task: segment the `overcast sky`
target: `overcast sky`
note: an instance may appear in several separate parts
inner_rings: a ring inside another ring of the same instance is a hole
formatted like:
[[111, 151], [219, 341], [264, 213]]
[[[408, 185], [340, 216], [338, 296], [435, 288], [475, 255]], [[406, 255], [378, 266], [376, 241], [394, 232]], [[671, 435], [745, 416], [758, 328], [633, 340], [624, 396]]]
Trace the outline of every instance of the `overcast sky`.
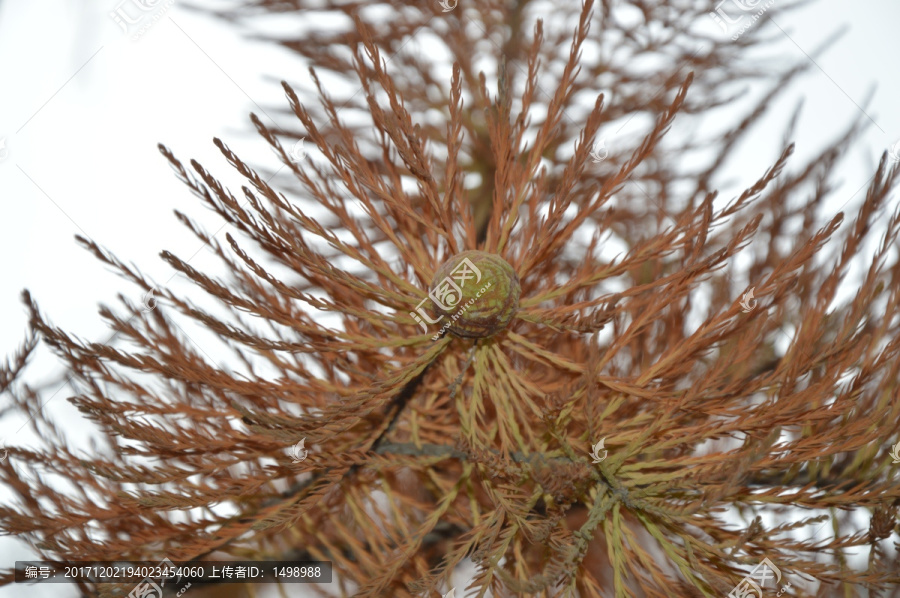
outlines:
[[[74, 243], [74, 234], [89, 237], [161, 284], [185, 289], [158, 255], [165, 248], [201, 270], [213, 264], [210, 253], [173, 218], [173, 209], [183, 210], [213, 233], [223, 226], [176, 178], [155, 145], [164, 142], [184, 161], [194, 157], [237, 190], [241, 184], [210, 141], [218, 135], [252, 163], [279, 166], [265, 143], [250, 133], [249, 112], [274, 115], [272, 105], [286, 105], [280, 87], [265, 77], [306, 81], [306, 67], [293, 55], [274, 46], [245, 40], [239, 28], [184, 9], [178, 2], [159, 10], [160, 18], [145, 31], [132, 24], [125, 33], [110, 15], [119, 5], [116, 0], [0, 0], [0, 196], [0, 282], [0, 359], [15, 349], [23, 338], [27, 319], [19, 295], [27, 287], [52, 322], [90, 341], [104, 341], [110, 334], [97, 313], [97, 302], [116, 305], [116, 293], [138, 293]], [[783, 122], [800, 96], [805, 97], [804, 112], [796, 137], [798, 159], [816, 153], [860, 113], [869, 90], [878, 86], [864, 116], [871, 126], [842, 171], [835, 209], [857, 205], [863, 195], [857, 191], [873, 176], [880, 153], [900, 139], [900, 82], [895, 62], [900, 4], [894, 0], [857, 1], [823, 0], [797, 13], [779, 13], [777, 0], [769, 12], [774, 22], [757, 25], [769, 33], [781, 33], [781, 55], [786, 63], [804, 58], [830, 34], [846, 24], [849, 30], [773, 111], [773, 117]], [[735, 190], [754, 181], [773, 159], [748, 144], [733, 163]], [[0, 444], [27, 445], [35, 440], [21, 419], [0, 421]], [[0, 590], [0, 598], [19, 596], [77, 596], [73, 587], [56, 585], [42, 588], [11, 586]], [[0, 565], [30, 556], [17, 541], [0, 538]], [[61, 391], [46, 407], [64, 418], [74, 412]], [[49, 359], [35, 364], [37, 373], [59, 369]], [[758, 136], [781, 135], [781, 129], [759, 128]]]

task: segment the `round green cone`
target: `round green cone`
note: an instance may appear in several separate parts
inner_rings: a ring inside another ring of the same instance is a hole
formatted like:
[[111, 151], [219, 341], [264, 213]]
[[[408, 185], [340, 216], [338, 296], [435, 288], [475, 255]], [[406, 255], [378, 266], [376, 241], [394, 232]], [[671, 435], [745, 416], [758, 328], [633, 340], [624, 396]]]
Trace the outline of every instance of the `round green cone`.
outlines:
[[[521, 289], [518, 277], [511, 265], [498, 255], [470, 249], [453, 256], [438, 268], [429, 290], [434, 311], [448, 318], [450, 322], [449, 332], [461, 337], [480, 338], [491, 336], [501, 331], [508, 325], [518, 308]], [[444, 325], [449, 321], [445, 319], [440, 324]]]

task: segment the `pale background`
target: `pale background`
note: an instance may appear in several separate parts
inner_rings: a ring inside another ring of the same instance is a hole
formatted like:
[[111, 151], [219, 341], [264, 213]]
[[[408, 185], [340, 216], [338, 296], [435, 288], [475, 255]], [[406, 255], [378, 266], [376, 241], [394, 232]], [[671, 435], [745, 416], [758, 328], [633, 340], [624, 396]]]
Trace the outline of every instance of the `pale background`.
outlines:
[[[286, 124], [294, 124], [271, 107], [287, 105], [277, 79], [308, 82], [306, 66], [290, 53], [272, 44], [245, 40], [236, 27], [186, 9], [178, 2], [136, 42], [122, 32], [108, 14], [118, 6], [114, 0], [0, 0], [0, 134], [8, 152], [0, 155], [0, 359], [18, 347], [26, 328], [26, 314], [18, 295], [27, 287], [51, 321], [87, 340], [104, 341], [111, 335], [97, 314], [97, 302], [117, 306], [116, 293], [126, 293], [139, 303], [140, 295], [73, 242], [74, 234], [90, 237], [124, 261], [134, 263], [153, 280], [189, 292], [157, 255], [165, 248], [201, 269], [214, 266], [211, 254], [174, 219], [172, 209], [181, 209], [214, 233], [223, 224], [180, 184], [155, 146], [163, 141], [184, 161], [194, 157], [238, 192], [240, 183], [210, 141], [218, 135], [251, 163], [279, 168], [273, 154], [253, 132], [247, 113], [254, 111], [271, 124], [270, 116]], [[856, 1], [824, 0], [796, 13], [779, 13], [777, 1], [770, 13], [786, 34], [768, 22], [756, 25], [766, 34], [780, 33], [782, 45], [768, 56], [781, 56], [785, 62], [802, 59], [843, 24], [849, 29], [765, 120], [779, 127], [757, 126], [759, 145], [747, 144], [732, 165], [732, 179], [721, 186], [721, 196], [728, 197], [754, 181], [773, 160], [772, 135], [778, 137], [799, 96], [806, 97], [793, 164], [817, 152], [859, 114], [869, 90], [878, 85], [866, 112], [873, 121], [841, 172], [841, 188], [833, 210], [859, 205], [861, 187], [873, 176], [879, 154], [900, 139], [900, 87], [895, 60], [900, 4], [891, 0]], [[19, 445], [37, 442], [22, 418], [0, 420], [0, 445]], [[73, 586], [54, 585], [37, 588], [16, 585], [0, 589], [0, 598], [24, 596], [75, 597]], [[0, 566], [34, 556], [20, 542], [0, 537]], [[61, 419], [78, 413], [65, 401], [65, 387], [45, 407]], [[40, 358], [31, 367], [29, 380], [60, 371], [52, 359]], [[311, 24], [284, 18], [269, 21], [276, 30], [297, 31]], [[84, 440], [91, 428], [70, 417], [72, 438]], [[215, 360], [215, 346], [195, 337], [195, 341]], [[292, 596], [310, 595], [300, 585], [287, 588]], [[458, 577], [458, 596], [466, 580]], [[721, 119], [736, 118], [723, 109]]]

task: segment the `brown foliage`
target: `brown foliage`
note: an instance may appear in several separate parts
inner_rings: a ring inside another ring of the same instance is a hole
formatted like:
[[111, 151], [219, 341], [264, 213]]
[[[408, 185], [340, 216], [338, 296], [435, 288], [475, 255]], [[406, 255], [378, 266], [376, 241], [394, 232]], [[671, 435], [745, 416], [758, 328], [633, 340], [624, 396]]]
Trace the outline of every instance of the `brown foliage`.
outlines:
[[[794, 584], [785, 595], [884, 589], [898, 584], [897, 509], [900, 493], [887, 447], [900, 439], [898, 389], [899, 213], [884, 214], [899, 172], [883, 155], [853, 222], [820, 214], [837, 162], [861, 127], [854, 123], [814, 160], [790, 168], [791, 145], [736, 199], [719, 202], [711, 184], [767, 105], [803, 68], [772, 76], [738, 59], [756, 41], [718, 42], [687, 32], [709, 7], [691, 3], [637, 2], [644, 22], [626, 26], [608, 3], [586, 2], [547, 16], [556, 25], [573, 16], [577, 25], [544, 29], [527, 3], [477, 2], [443, 15], [438, 4], [381, 3], [395, 18], [374, 22], [361, 15], [375, 3], [325, 4], [356, 19], [354, 29], [281, 42], [314, 62], [315, 104], [288, 82], [283, 89], [302, 130], [279, 130], [251, 118], [299, 186], [280, 190], [222, 141], [215, 140], [227, 162], [248, 180], [239, 199], [194, 160], [189, 167], [161, 145], [180, 180], [232, 227], [225, 248], [181, 213], [179, 219], [214, 249], [229, 274], [217, 279], [165, 250], [161, 256], [217, 304], [216, 310], [162, 288], [159, 307], [146, 314], [123, 296], [124, 312], [100, 311], [131, 350], [80, 341], [50, 323], [26, 292], [33, 330], [66, 361], [79, 392], [67, 398], [101, 429], [104, 442], [89, 459], [76, 456], [41, 410], [42, 398], [15, 379], [35, 345], [31, 339], [0, 372], [0, 385], [47, 443], [46, 451], [11, 448], [0, 478], [19, 499], [0, 509], [4, 528], [57, 560], [252, 558], [312, 558], [333, 561], [339, 584], [326, 595], [389, 596], [435, 595], [464, 559], [478, 565], [468, 595], [722, 596], [765, 556]], [[408, 316], [424, 298], [438, 266], [452, 255], [474, 248], [500, 255], [514, 267], [521, 284], [519, 310], [507, 329], [486, 339], [431, 338]], [[768, 77], [772, 90], [747, 117], [718, 138], [661, 143], [676, 120], [697, 118], [729, 100], [724, 85]], [[655, 119], [640, 139], [617, 141], [602, 164], [591, 161], [591, 145], [615, 122], [640, 114]], [[236, 358], [228, 368], [201, 354], [181, 327], [190, 322], [214, 333]], [[437, 74], [435, 59], [403, 46], [423, 33], [440, 40], [454, 61], [449, 82]], [[154, 283], [89, 240], [78, 241], [146, 292]], [[326, 70], [360, 82], [358, 95], [335, 101], [318, 76]], [[297, 3], [260, 1], [227, 17], [246, 20], [255, 11], [317, 12]], [[294, 163], [283, 141], [304, 135], [323, 159]], [[690, 171], [678, 158], [705, 145], [715, 157]], [[862, 262], [862, 281], [849, 303], [834, 300]], [[611, 38], [625, 55], [583, 58]], [[845, 555], [868, 546], [868, 568], [851, 568]], [[285, 451], [304, 437], [310, 454], [294, 464]], [[879, 218], [883, 237], [872, 256], [862, 251]], [[499, 66], [496, 95], [490, 92], [482, 61]], [[588, 451], [604, 438], [609, 458], [593, 464]], [[631, 66], [648, 55], [666, 58], [648, 72]], [[725, 510], [750, 516], [743, 530], [724, 519]], [[739, 301], [751, 286], [759, 303], [747, 313]], [[74, 482], [74, 493], [56, 492], [54, 477]], [[350, 113], [370, 119], [367, 126], [344, 124]], [[871, 519], [866, 530], [852, 514]]]

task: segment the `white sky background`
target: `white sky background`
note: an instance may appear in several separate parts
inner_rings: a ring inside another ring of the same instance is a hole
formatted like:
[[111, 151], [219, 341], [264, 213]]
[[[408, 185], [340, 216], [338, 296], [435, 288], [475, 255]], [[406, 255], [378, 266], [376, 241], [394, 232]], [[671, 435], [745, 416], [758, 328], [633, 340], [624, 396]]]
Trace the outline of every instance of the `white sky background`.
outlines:
[[[157, 255], [165, 248], [200, 269], [215, 269], [213, 257], [173, 216], [173, 208], [185, 212], [212, 233], [223, 224], [178, 181], [155, 145], [162, 141], [184, 162], [195, 157], [239, 195], [241, 182], [210, 141], [218, 135], [247, 162], [278, 168], [278, 160], [253, 130], [247, 114], [252, 110], [271, 125], [264, 113], [291, 122], [270, 108], [288, 106], [280, 86], [264, 77], [306, 82], [307, 70], [296, 56], [271, 44], [247, 41], [236, 26], [182, 8], [178, 2], [136, 42], [122, 32], [107, 14], [118, 5], [112, 0], [0, 0], [0, 139], [5, 139], [7, 154], [0, 153], [0, 359], [11, 353], [22, 340], [28, 321], [19, 294], [27, 287], [51, 322], [85, 339], [102, 342], [111, 335], [97, 313], [98, 301], [120, 310], [115, 294], [122, 293], [138, 304], [141, 295], [74, 243], [74, 234], [90, 237], [127, 263], [132, 261], [148, 278], [186, 293], [191, 286], [172, 279], [174, 273]], [[858, 191], [874, 173], [880, 153], [900, 139], [900, 83], [896, 68], [896, 24], [900, 22], [900, 3], [890, 0], [857, 1], [823, 0], [797, 13], [779, 13], [777, 1], [770, 14], [790, 38], [768, 56], [782, 56], [786, 63], [802, 59], [844, 23], [848, 31], [773, 111], [766, 123], [784, 123], [800, 95], [805, 97], [804, 110], [795, 139], [798, 148], [788, 168], [822, 149], [856, 117], [871, 86], [878, 88], [866, 112], [874, 121], [841, 169], [841, 186], [831, 210], [851, 209], [863, 199]], [[780, 142], [783, 127], [756, 126], [757, 145], [747, 145], [731, 163], [732, 181], [719, 195], [728, 198], [756, 180], [777, 154], [771, 144]], [[46, 407], [54, 414], [74, 422], [65, 430], [77, 438], [91, 430], [66, 400], [66, 387]], [[22, 419], [0, 420], [0, 445], [30, 445], [36, 441]], [[0, 598], [19, 596], [77, 596], [73, 586], [54, 585], [39, 587], [10, 586], [0, 589]], [[0, 537], [0, 566], [31, 557], [19, 542]], [[59, 369], [54, 360], [41, 358], [30, 367], [29, 381]], [[218, 359], [214, 344], [195, 338], [212, 359]], [[779, 32], [771, 23], [763, 23], [764, 33]], [[290, 595], [307, 596], [300, 586], [293, 587]], [[848, 211], [845, 228], [855, 214]]]

